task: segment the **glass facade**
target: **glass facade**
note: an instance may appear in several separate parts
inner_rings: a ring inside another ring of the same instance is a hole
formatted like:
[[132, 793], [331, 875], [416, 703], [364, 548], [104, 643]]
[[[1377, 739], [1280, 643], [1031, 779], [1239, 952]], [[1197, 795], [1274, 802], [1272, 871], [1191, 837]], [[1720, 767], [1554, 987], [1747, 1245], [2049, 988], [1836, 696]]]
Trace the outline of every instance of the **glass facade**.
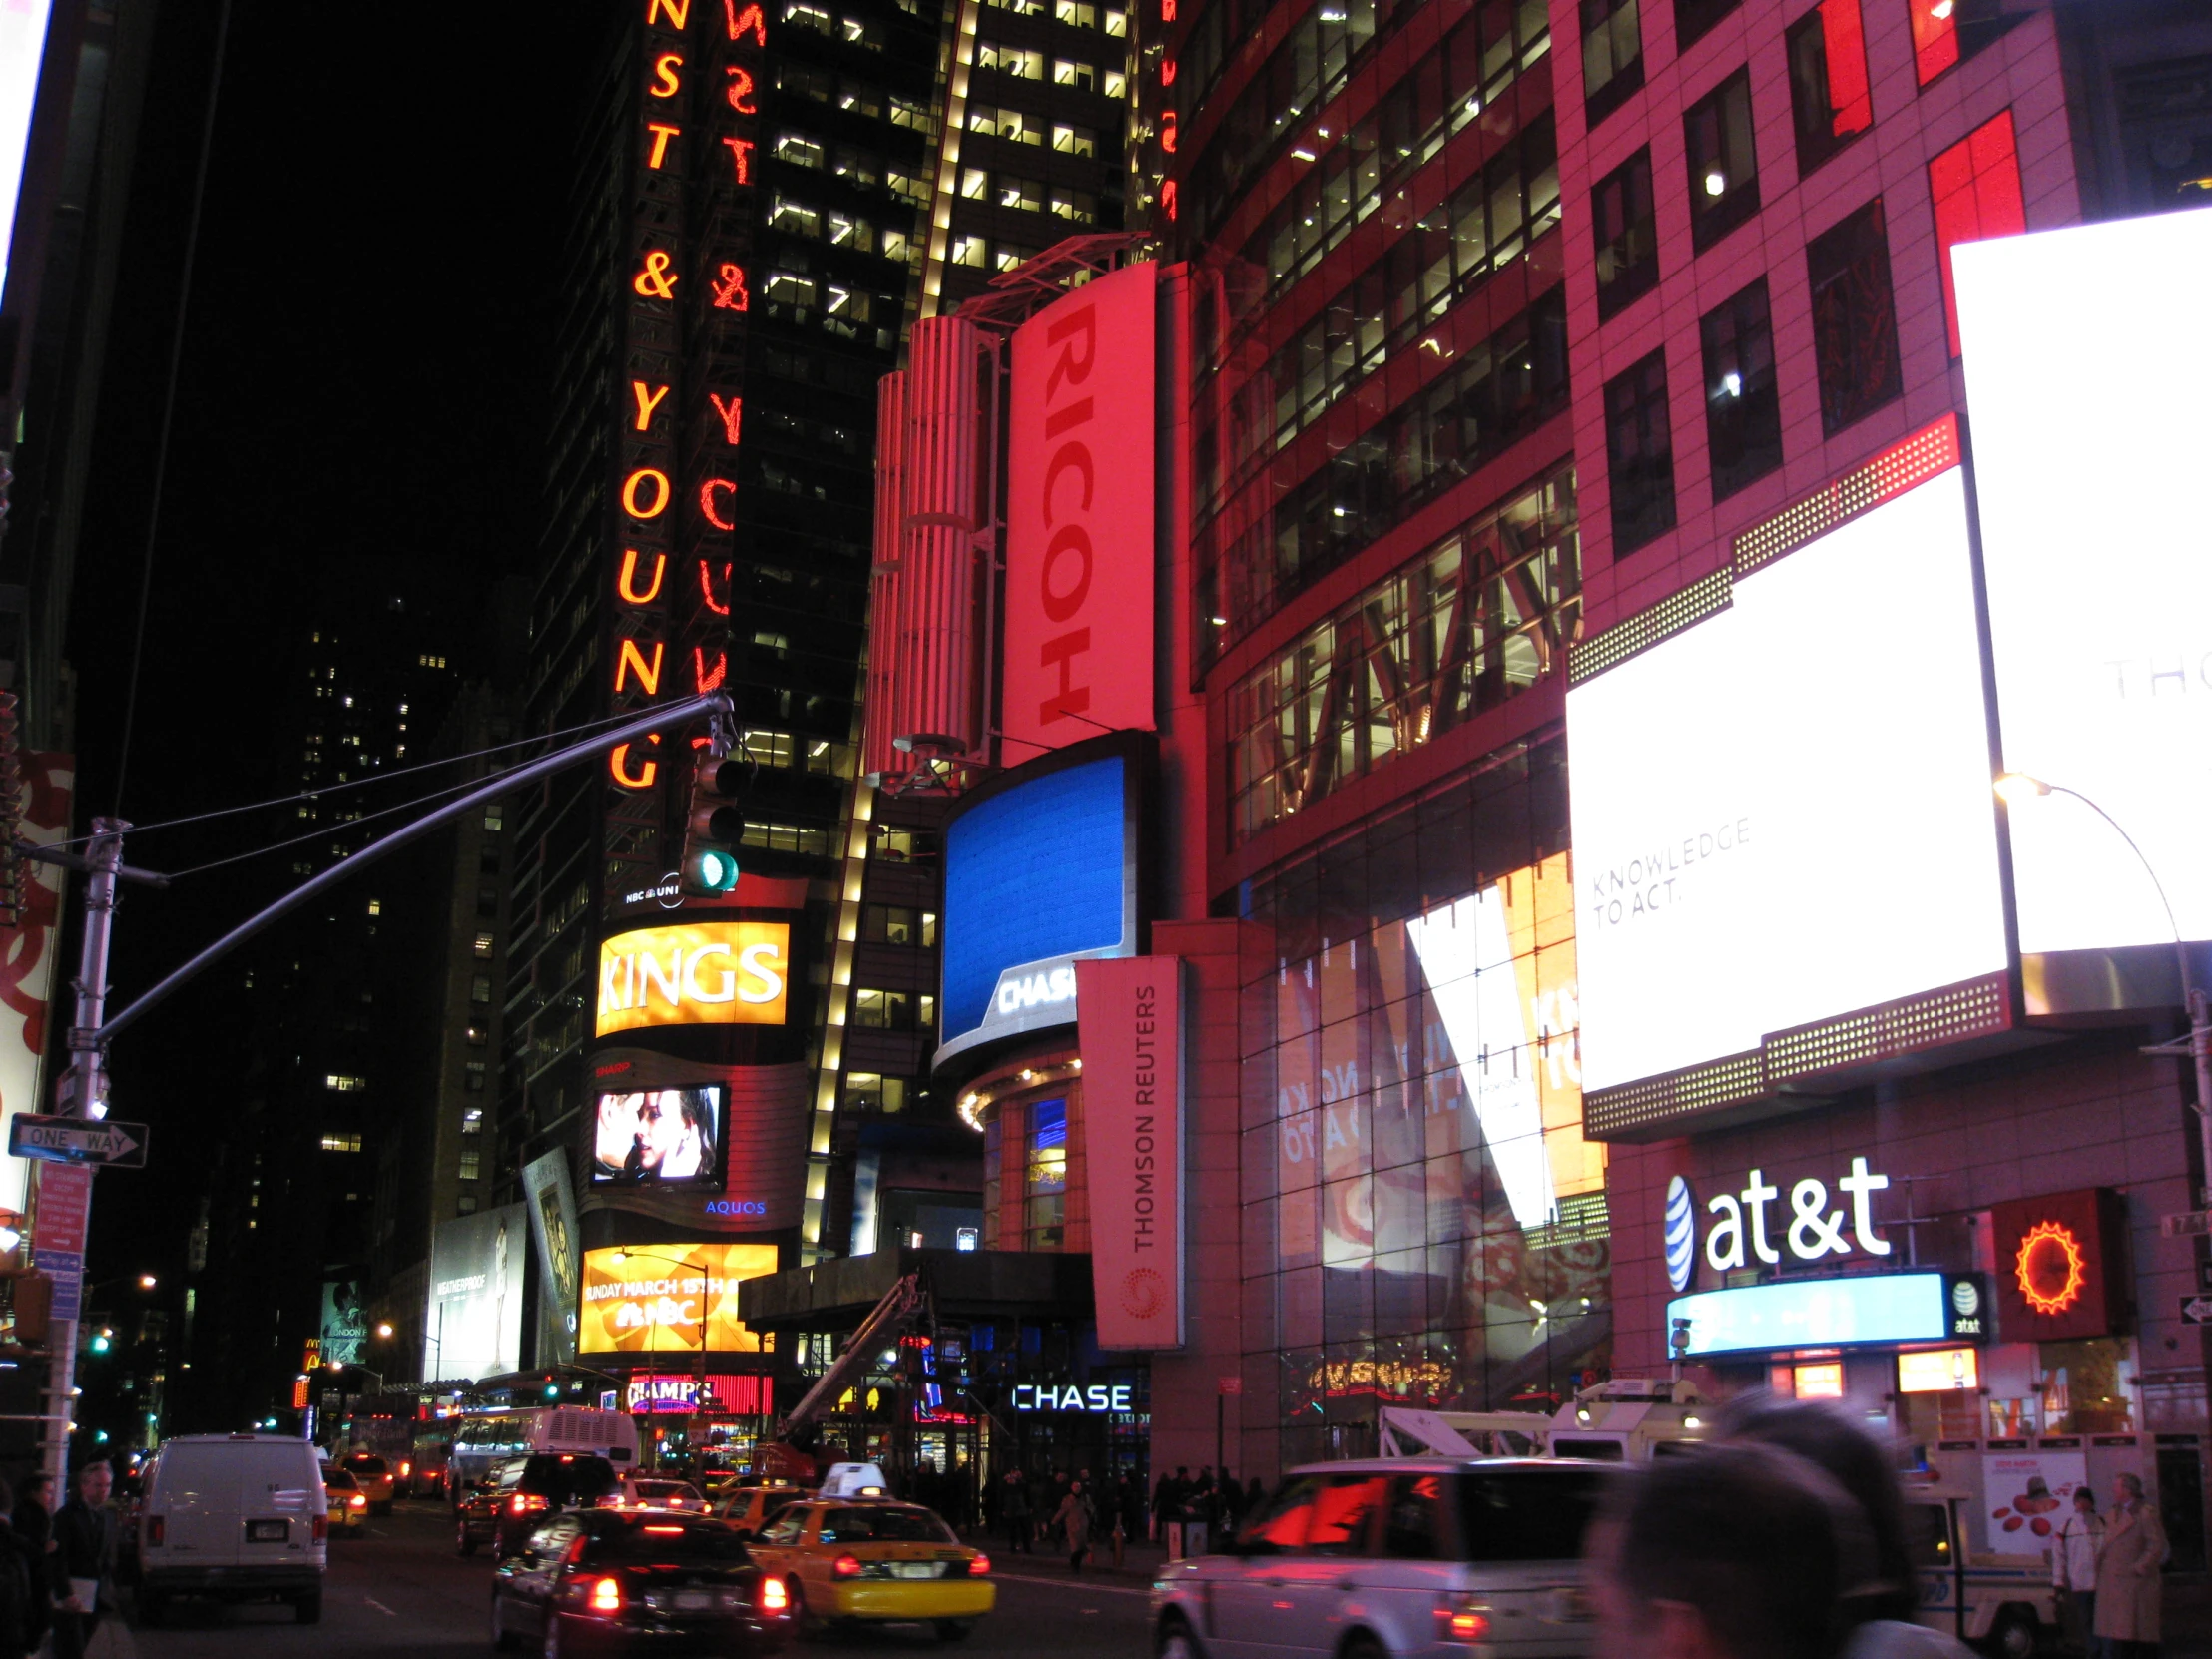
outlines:
[[1467, 1409], [1549, 1404], [1607, 1371], [1612, 1344], [1603, 1148], [1581, 1139], [1575, 963], [1563, 744], [1555, 734], [1491, 757], [1480, 769], [1250, 884], [1246, 914], [1275, 931], [1275, 958], [1248, 964], [1241, 1002], [1243, 1239], [1247, 1389], [1273, 1372], [1284, 1462], [1373, 1451], [1377, 1407], [1388, 1403]]

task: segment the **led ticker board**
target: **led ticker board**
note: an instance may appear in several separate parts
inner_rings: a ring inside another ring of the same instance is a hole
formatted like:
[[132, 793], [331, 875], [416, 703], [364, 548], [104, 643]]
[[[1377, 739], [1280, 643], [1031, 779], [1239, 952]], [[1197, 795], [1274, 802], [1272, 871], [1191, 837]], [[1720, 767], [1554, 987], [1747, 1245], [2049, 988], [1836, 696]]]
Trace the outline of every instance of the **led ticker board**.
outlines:
[[759, 1352], [762, 1341], [737, 1318], [738, 1285], [778, 1271], [778, 1252], [775, 1245], [716, 1243], [665, 1243], [588, 1251], [584, 1254], [579, 1329], [580, 1354], [658, 1354], [699, 1351], [703, 1329], [708, 1352]]
[[595, 1032], [599, 1037], [636, 1028], [689, 1024], [782, 1024], [786, 1018], [790, 972], [789, 927], [786, 923], [748, 921], [691, 923], [629, 931], [606, 938], [600, 948], [599, 996]]
[[[2204, 557], [2205, 457], [2212, 449], [2212, 332], [2204, 328], [2204, 273], [2212, 267], [2212, 208], [1971, 243], [1953, 251], [1994, 674], [2005, 766], [2088, 796], [2139, 847], [2173, 911], [2116, 830], [2083, 802], [2059, 795], [2008, 808], [2019, 944], [2024, 955], [2172, 944], [2175, 923], [2187, 940], [2212, 940], [2212, 861], [2202, 856], [2203, 827], [2212, 820], [2212, 771], [2198, 761], [2212, 746], [2212, 561]], [[2083, 576], [2109, 561], [2135, 602], [2086, 596]]]
[[1670, 1332], [1681, 1319], [1689, 1321], [1686, 1357], [1989, 1340], [1988, 1297], [1978, 1278], [1931, 1271], [1867, 1276], [1793, 1279], [1695, 1294], [1669, 1301], [1667, 1312]]
[[1137, 954], [1139, 887], [1138, 753], [1131, 747], [1100, 739], [1106, 754], [1085, 745], [1056, 760], [1009, 775], [1007, 781], [968, 799], [945, 830], [940, 1063], [974, 1044], [1076, 1022], [1076, 960]]
[[1594, 1092], [1710, 1062], [1760, 1054], [1769, 1036], [2006, 971], [2008, 962], [1964, 481], [1952, 462], [1810, 542], [1736, 572], [1711, 614], [1573, 685], [1567, 695], [1583, 1086]]

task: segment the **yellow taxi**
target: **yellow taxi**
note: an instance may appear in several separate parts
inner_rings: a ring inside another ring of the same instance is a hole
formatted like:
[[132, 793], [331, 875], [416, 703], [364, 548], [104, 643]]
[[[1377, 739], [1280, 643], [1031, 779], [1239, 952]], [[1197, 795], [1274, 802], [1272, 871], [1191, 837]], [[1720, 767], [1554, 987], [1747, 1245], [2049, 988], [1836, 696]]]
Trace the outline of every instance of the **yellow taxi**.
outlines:
[[832, 1624], [914, 1622], [932, 1624], [940, 1639], [961, 1640], [996, 1603], [987, 1554], [961, 1544], [935, 1512], [918, 1505], [879, 1499], [820, 1499], [790, 1504], [775, 1515], [748, 1548], [765, 1573], [783, 1580], [800, 1630], [815, 1633]]
[[380, 1515], [391, 1513], [396, 1489], [396, 1478], [392, 1465], [384, 1458], [371, 1452], [357, 1451], [342, 1458], [342, 1467], [353, 1476], [367, 1498], [369, 1512]]
[[726, 1486], [717, 1514], [750, 1535], [757, 1533], [785, 1507], [810, 1495], [804, 1488], [786, 1482]]
[[369, 1512], [369, 1498], [349, 1471], [335, 1464], [323, 1463], [322, 1470], [328, 1515], [328, 1531], [331, 1539], [360, 1533]]

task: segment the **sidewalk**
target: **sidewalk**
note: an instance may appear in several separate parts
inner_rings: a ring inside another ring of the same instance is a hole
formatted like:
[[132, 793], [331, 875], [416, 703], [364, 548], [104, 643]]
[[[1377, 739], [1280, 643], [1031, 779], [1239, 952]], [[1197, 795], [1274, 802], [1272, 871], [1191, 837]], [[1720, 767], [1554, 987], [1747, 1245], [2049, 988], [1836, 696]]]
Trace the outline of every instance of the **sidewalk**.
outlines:
[[971, 1546], [983, 1549], [991, 1558], [993, 1576], [1018, 1577], [1074, 1583], [1095, 1581], [1111, 1586], [1148, 1588], [1166, 1558], [1164, 1546], [1147, 1542], [1133, 1542], [1125, 1546], [1123, 1566], [1117, 1571], [1112, 1565], [1111, 1541], [1095, 1546], [1080, 1575], [1070, 1570], [1066, 1553], [1056, 1553], [1043, 1544], [1036, 1545], [1033, 1553], [1008, 1551], [1002, 1536], [992, 1536], [979, 1532], [964, 1538]]

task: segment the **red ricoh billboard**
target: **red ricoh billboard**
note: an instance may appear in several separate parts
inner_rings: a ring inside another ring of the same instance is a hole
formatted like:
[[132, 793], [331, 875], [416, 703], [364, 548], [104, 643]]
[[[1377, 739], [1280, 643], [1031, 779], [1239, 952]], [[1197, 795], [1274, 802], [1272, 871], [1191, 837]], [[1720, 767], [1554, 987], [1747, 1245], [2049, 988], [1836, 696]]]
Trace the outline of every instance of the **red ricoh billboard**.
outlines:
[[1076, 289], [1024, 324], [1013, 338], [1002, 731], [1009, 741], [1008, 764], [1096, 735], [1102, 729], [1153, 730], [1155, 267], [1148, 263], [1125, 268]]

